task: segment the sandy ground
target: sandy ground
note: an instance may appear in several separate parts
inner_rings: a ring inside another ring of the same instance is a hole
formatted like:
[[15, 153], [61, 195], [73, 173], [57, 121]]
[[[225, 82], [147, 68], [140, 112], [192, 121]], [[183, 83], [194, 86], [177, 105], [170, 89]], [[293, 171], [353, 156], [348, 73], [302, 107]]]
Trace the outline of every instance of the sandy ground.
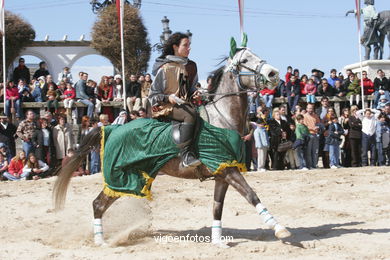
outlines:
[[213, 181], [184, 180], [159, 175], [153, 185], [154, 200], [150, 202], [138, 199], [121, 198], [107, 212], [104, 219], [105, 237], [110, 246], [102, 248], [94, 246], [92, 238], [92, 201], [102, 187], [100, 175], [74, 178], [71, 183], [65, 210], [56, 214], [52, 209], [51, 192], [55, 178], [36, 181], [8, 182], [0, 182], [0, 200], [1, 204], [0, 219], [0, 259], [319, 259], [390, 259], [390, 167], [385, 167], [330, 170], [319, 170], [303, 172], [295, 171], [252, 173], [245, 174], [247, 180], [257, 193], [262, 201], [281, 223], [285, 224], [294, 235], [293, 239], [285, 243], [275, 239], [272, 232], [266, 229], [252, 207], [234, 190], [229, 187], [223, 217], [224, 235], [234, 237], [229, 249], [218, 248], [208, 243], [194, 242], [171, 242], [167, 243], [155, 241], [160, 236], [209, 236], [212, 217]]

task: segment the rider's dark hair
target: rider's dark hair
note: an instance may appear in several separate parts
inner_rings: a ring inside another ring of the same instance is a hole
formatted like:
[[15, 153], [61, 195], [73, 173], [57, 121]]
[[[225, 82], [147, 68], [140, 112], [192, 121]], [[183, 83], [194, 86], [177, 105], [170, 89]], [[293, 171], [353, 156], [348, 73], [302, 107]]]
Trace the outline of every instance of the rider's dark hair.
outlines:
[[177, 32], [173, 34], [172, 34], [164, 45], [163, 48], [162, 54], [160, 57], [160, 58], [164, 58], [168, 55], [174, 55], [174, 52], [173, 45], [175, 45], [179, 46], [182, 39], [187, 38], [188, 40], [189, 36], [183, 33]]

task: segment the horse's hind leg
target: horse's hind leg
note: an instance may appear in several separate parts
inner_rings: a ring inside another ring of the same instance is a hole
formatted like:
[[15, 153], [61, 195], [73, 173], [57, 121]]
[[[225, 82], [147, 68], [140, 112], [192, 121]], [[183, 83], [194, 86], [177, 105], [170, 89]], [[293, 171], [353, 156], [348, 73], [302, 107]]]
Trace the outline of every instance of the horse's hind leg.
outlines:
[[102, 245], [105, 243], [103, 234], [102, 217], [104, 213], [118, 198], [119, 197], [112, 197], [108, 196], [102, 191], [93, 202], [94, 220], [94, 241], [96, 245]]
[[289, 231], [283, 226], [279, 224], [273, 216], [269, 213], [267, 209], [260, 201], [258, 197], [251, 187], [248, 184], [237, 168], [226, 168], [226, 174], [225, 181], [231, 185], [255, 207], [257, 212], [262, 218], [264, 223], [275, 231], [275, 236], [280, 239], [286, 238], [291, 235]]
[[227, 245], [223, 243], [222, 238], [222, 225], [221, 220], [224, 202], [225, 196], [229, 185], [223, 178], [219, 177], [218, 176], [215, 180], [214, 197], [213, 212], [212, 235], [212, 243], [222, 247], [228, 247]]

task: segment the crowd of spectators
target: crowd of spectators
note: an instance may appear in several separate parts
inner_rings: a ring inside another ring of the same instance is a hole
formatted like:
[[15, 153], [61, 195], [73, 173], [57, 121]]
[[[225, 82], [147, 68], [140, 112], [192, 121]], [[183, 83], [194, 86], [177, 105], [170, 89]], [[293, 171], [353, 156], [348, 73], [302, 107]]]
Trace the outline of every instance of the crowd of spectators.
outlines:
[[[323, 72], [313, 68], [311, 76], [301, 75], [298, 69], [293, 70], [289, 65], [285, 77], [274, 90], [266, 89], [248, 94], [248, 130], [244, 138], [247, 157], [246, 163], [248, 169], [263, 171], [269, 170], [298, 169], [303, 170], [317, 168], [320, 156], [324, 168], [352, 167], [390, 165], [390, 151], [389, 142], [390, 124], [389, 81], [382, 70], [378, 70], [376, 78], [372, 80], [367, 77], [367, 72], [362, 72], [364, 95], [374, 95], [370, 108], [361, 111], [361, 80], [350, 70], [345, 76], [332, 69], [329, 78], [325, 78]], [[56, 167], [67, 162], [83, 139], [95, 127], [111, 124], [124, 124], [131, 120], [147, 117], [149, 91], [152, 81], [150, 74], [142, 75], [131, 75], [125, 88], [120, 75], [102, 77], [99, 83], [88, 78], [88, 73], [78, 72], [78, 80], [74, 82], [70, 69], [66, 67], [59, 75], [56, 84], [43, 61], [31, 79], [22, 57], [14, 71], [12, 80], [7, 83], [6, 94], [5, 114], [0, 116], [0, 172], [3, 179], [13, 180], [42, 178], [53, 175]], [[87, 161], [73, 174], [77, 176], [100, 172], [100, 158], [99, 147], [93, 147]], [[23, 111], [21, 106], [22, 102], [47, 102], [45, 115], [40, 117], [38, 111], [31, 110]], [[331, 96], [348, 97], [347, 101], [341, 103], [343, 110], [339, 117], [329, 101]], [[126, 104], [126, 110], [116, 109], [111, 106], [102, 106], [109, 101], [118, 101]], [[278, 107], [274, 105], [273, 98], [284, 96], [289, 102]], [[15, 141], [19, 137], [21, 141], [23, 150], [17, 152]], [[200, 100], [196, 100], [195, 105], [207, 104], [207, 95]], [[11, 113], [15, 113], [17, 120], [16, 126], [9, 121]], [[77, 102], [85, 104], [86, 108], [74, 107]], [[79, 124], [78, 133], [74, 133], [74, 124]], [[198, 84], [201, 93], [208, 91]], [[322, 98], [319, 107], [316, 100], [318, 96]], [[300, 102], [300, 97], [306, 97], [306, 103]], [[211, 76], [206, 83], [211, 87]], [[59, 106], [59, 102], [63, 102], [63, 108]]]

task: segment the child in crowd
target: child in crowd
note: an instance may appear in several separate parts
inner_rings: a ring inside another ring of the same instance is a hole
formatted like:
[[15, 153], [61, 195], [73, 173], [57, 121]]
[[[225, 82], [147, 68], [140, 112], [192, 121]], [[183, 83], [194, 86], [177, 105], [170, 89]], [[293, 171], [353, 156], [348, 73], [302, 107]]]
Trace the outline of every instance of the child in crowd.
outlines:
[[[386, 122], [386, 115], [382, 112], [378, 117], [376, 127], [376, 134], [375, 132], [376, 138], [376, 148], [377, 152], [378, 166], [382, 166], [386, 165], [385, 159], [384, 156], [384, 141], [385, 141], [383, 137], [389, 132], [389, 128]], [[386, 147], [387, 148], [388, 146], [388, 142]]]
[[256, 146], [258, 158], [257, 159], [257, 170], [261, 172], [266, 172], [265, 167], [267, 155], [267, 153], [269, 146], [269, 139], [268, 132], [266, 128], [266, 122], [263, 118], [259, 118], [256, 123], [257, 123], [257, 127], [254, 132], [255, 148]]
[[287, 84], [289, 82], [292, 75], [293, 70], [294, 69], [290, 66], [287, 67], [287, 72], [285, 76], [285, 84]]
[[301, 114], [296, 116], [296, 122], [297, 122], [295, 131], [296, 139], [294, 145], [294, 149], [295, 147], [297, 155], [299, 162], [299, 169], [302, 170], [308, 170], [306, 163], [305, 157], [305, 153], [306, 141], [310, 134], [308, 127], [304, 124], [304, 116]]
[[9, 147], [4, 143], [0, 143], [0, 154], [2, 154], [5, 159], [9, 162], [10, 162], [12, 158], [11, 155], [10, 150], [9, 152]]
[[[297, 153], [297, 152], [295, 149], [291, 148], [286, 153], [285, 159], [287, 163], [288, 166], [289, 164], [289, 169], [299, 169], [300, 165], [299, 164], [299, 159]], [[290, 132], [290, 141], [294, 144], [296, 140], [296, 136], [295, 133], [296, 127], [294, 122], [291, 122], [289, 125], [291, 131]]]
[[[69, 149], [68, 150], [66, 158], [65, 156], [62, 162], [62, 167], [64, 167], [70, 160], [75, 154], [75, 153], [74, 149], [71, 148]], [[74, 177], [78, 176], [89, 175], [89, 174], [86, 169], [85, 171], [81, 165], [80, 166], [75, 172], [73, 172], [72, 176]]]
[[43, 178], [47, 177], [48, 175], [49, 166], [44, 162], [36, 158], [35, 154], [31, 152], [28, 156], [27, 162], [26, 163], [22, 170], [24, 175], [25, 176], [29, 179], [37, 180]]
[[62, 72], [60, 74], [59, 72], [58, 81], [59, 82], [63, 81], [67, 83], [71, 83], [72, 85], [73, 81], [72, 74], [71, 75], [70, 68], [68, 67], [64, 67]]
[[315, 95], [317, 90], [316, 84], [315, 86], [313, 79], [309, 79], [305, 86], [305, 89], [304, 89], [306, 93], [307, 103], [316, 103]]
[[267, 108], [272, 108], [273, 99], [276, 92], [276, 89], [271, 90], [266, 87], [260, 91], [261, 96], [264, 100], [265, 104]]
[[333, 115], [330, 118], [331, 124], [329, 124], [328, 129], [328, 135], [325, 140], [325, 144], [328, 145], [329, 151], [330, 162], [330, 166], [332, 169], [341, 168], [340, 163], [340, 149], [341, 137], [344, 133], [344, 129], [342, 127], [338, 122], [338, 120], [337, 116]]
[[47, 94], [46, 96], [48, 101], [47, 102], [47, 111], [50, 111], [50, 108], [53, 106], [55, 110], [55, 112], [53, 113], [57, 114], [58, 112], [58, 105], [57, 94], [58, 94], [54, 88], [54, 85], [52, 84], [49, 85], [49, 91], [48, 89]]
[[66, 89], [64, 92], [64, 97], [65, 95], [64, 102], [64, 107], [66, 108], [67, 114], [68, 115], [72, 114], [71, 113], [71, 110], [74, 103], [74, 99], [76, 98], [76, 94], [75, 90], [72, 86], [71, 83], [66, 83]]
[[32, 97], [33, 97], [35, 102], [43, 102], [42, 97], [42, 88], [45, 82], [44, 76], [42, 76], [38, 78], [39, 79], [35, 81], [34, 79], [32, 82]]
[[8, 169], [8, 162], [6, 158], [0, 153], [0, 180], [3, 180], [3, 175]]
[[390, 103], [389, 102], [389, 101], [386, 96], [387, 95], [381, 95], [377, 106], [377, 109], [379, 109], [383, 110], [385, 108], [386, 104]]
[[25, 180], [28, 175], [28, 173], [24, 173], [23, 170], [26, 160], [25, 152], [20, 150], [17, 154], [11, 161], [8, 168], [8, 171], [3, 173], [3, 176], [9, 180]]

